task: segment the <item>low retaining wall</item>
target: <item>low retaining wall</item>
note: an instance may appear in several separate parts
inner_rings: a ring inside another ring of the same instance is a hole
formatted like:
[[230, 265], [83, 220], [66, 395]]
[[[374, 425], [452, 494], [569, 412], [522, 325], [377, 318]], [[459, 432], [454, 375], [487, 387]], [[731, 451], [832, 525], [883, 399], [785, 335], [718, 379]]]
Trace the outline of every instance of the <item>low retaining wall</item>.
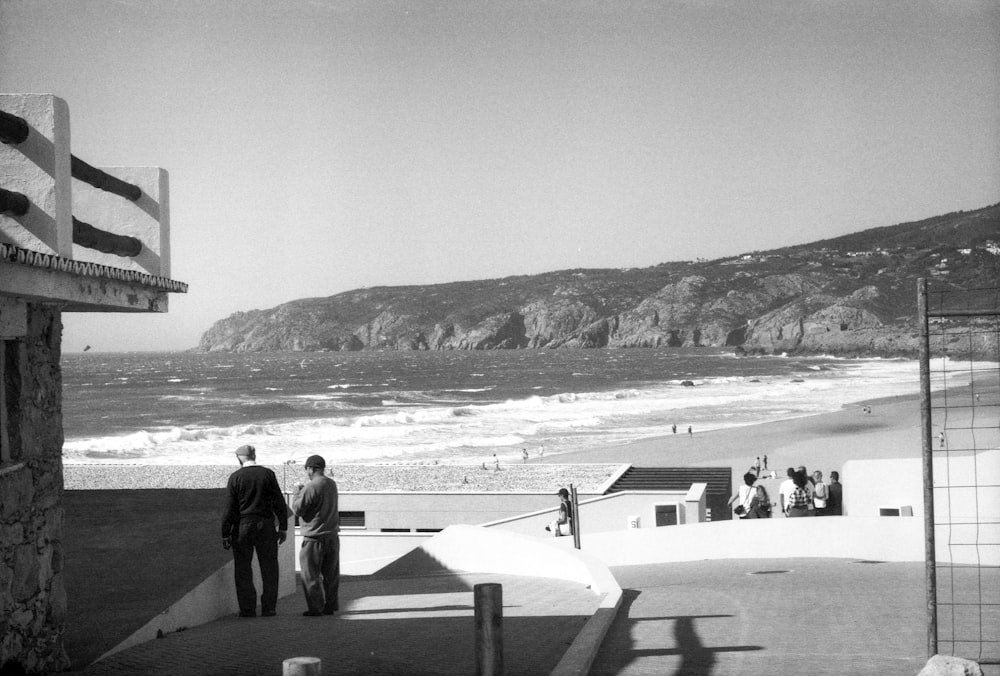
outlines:
[[[237, 614], [239, 610], [234, 584], [234, 563], [230, 561], [179, 600], [120, 643], [100, 657], [98, 661], [123, 650], [156, 638], [159, 633], [166, 634], [207, 623], [224, 616]], [[288, 537], [279, 548], [279, 581], [278, 598], [296, 593], [295, 537]], [[256, 561], [253, 566], [254, 580], [258, 595], [263, 586]]]
[[602, 533], [581, 534], [581, 548], [611, 566], [692, 561], [708, 559], [777, 558], [850, 558], [885, 561], [924, 561], [924, 535], [922, 519], [910, 517], [822, 517], [789, 519], [780, 516], [772, 519], [736, 520], [651, 529], [626, 530]]

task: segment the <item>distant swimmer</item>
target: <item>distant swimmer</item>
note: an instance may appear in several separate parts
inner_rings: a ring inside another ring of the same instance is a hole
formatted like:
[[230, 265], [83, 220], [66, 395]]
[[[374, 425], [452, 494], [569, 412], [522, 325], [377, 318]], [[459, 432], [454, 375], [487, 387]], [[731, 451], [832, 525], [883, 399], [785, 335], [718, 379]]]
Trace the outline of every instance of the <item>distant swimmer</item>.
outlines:
[[675, 434], [676, 434], [677, 430], [677, 426], [678, 425], [674, 424], [672, 426], [672, 433]]
[[689, 435], [693, 435], [693, 433], [692, 426], [689, 425], [687, 429]]

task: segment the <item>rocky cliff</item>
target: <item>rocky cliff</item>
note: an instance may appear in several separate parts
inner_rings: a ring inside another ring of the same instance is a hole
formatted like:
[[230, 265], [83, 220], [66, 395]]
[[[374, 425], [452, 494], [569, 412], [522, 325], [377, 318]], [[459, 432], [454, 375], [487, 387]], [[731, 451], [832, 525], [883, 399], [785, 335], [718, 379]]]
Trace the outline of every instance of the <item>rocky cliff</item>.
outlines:
[[[201, 337], [200, 351], [410, 350], [692, 346], [711, 346], [763, 352], [819, 352], [850, 355], [916, 354], [917, 348], [917, 278], [929, 278], [935, 288], [963, 289], [1000, 284], [1000, 204], [978, 210], [950, 214], [923, 221], [878, 228], [816, 243], [710, 261], [666, 263], [646, 269], [612, 270], [572, 270], [509, 278], [422, 286], [365, 288], [328, 297], [297, 300], [271, 309], [240, 312], [218, 321]], [[995, 337], [984, 336], [974, 350], [996, 355]]]

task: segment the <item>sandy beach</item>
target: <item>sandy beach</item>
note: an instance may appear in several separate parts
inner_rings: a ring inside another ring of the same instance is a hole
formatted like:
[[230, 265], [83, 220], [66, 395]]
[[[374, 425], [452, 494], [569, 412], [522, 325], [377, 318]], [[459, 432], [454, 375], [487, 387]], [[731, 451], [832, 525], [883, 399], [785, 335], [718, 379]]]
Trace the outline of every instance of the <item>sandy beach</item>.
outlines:
[[[473, 465], [387, 463], [335, 465], [332, 469], [342, 491], [449, 491], [468, 492], [491, 491], [537, 491], [572, 483], [582, 491], [595, 491], [624, 463], [643, 467], [732, 466], [735, 486], [759, 456], [767, 456], [768, 468], [782, 474], [788, 466], [804, 465], [811, 469], [821, 469], [826, 477], [850, 459], [875, 459], [920, 456], [921, 446], [919, 398], [911, 396], [860, 403], [835, 412], [773, 422], [688, 434], [684, 425], [677, 433], [617, 446], [540, 456], [532, 454], [526, 463], [501, 463], [499, 469], [488, 463]], [[235, 458], [233, 465], [201, 465], [191, 466], [120, 464], [65, 465], [65, 489], [207, 489], [224, 487], [229, 474], [236, 469]], [[302, 476], [301, 466], [270, 465], [287, 490]], [[258, 454], [262, 464], [268, 465], [267, 451], [263, 444]]]

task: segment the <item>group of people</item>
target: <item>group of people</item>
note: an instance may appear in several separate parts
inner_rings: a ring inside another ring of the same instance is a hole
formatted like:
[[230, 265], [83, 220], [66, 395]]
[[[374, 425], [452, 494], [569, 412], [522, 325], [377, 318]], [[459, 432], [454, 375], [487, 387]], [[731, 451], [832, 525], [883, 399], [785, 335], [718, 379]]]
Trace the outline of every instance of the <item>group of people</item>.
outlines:
[[758, 459], [753, 468], [743, 475], [744, 483], [730, 499], [729, 505], [738, 519], [771, 518], [773, 509], [778, 508], [785, 517], [838, 516], [843, 515], [842, 488], [837, 470], [830, 472], [830, 483], [824, 482], [823, 473], [817, 470], [809, 474], [804, 466], [787, 468], [787, 477], [778, 488], [778, 503], [773, 503], [764, 485], [758, 484], [760, 466]]
[[779, 486], [779, 495], [781, 510], [789, 517], [818, 516], [839, 516], [843, 515], [842, 488], [837, 471], [830, 471], [830, 483], [824, 483], [822, 471], [817, 470], [809, 474], [803, 465], [796, 468], [789, 467], [786, 472], [788, 478]]
[[[227, 502], [222, 521], [222, 545], [233, 552], [235, 584], [240, 617], [257, 617], [257, 601], [252, 572], [252, 559], [256, 552], [263, 587], [260, 599], [260, 613], [262, 617], [275, 616], [279, 581], [278, 548], [287, 539], [288, 509], [275, 475], [271, 469], [257, 464], [255, 447], [247, 445], [237, 449], [236, 456], [241, 467], [230, 476], [227, 485]], [[335, 481], [325, 475], [326, 463], [322, 456], [312, 455], [305, 462], [306, 481], [297, 483], [291, 510], [299, 520], [302, 542], [299, 557], [306, 607], [305, 616], [333, 615], [339, 608], [338, 596], [340, 583], [338, 489]]]

